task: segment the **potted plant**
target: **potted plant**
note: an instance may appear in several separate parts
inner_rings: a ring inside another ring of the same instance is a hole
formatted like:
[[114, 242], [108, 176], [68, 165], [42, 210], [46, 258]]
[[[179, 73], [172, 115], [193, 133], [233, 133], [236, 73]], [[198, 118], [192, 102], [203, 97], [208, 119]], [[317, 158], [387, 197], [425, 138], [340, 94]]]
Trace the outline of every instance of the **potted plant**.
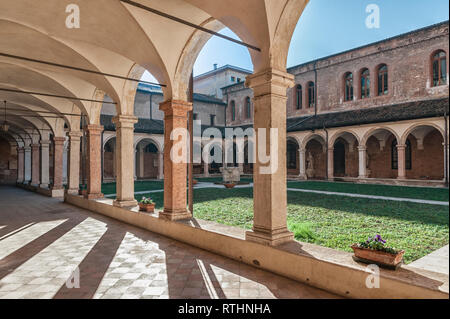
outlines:
[[198, 180], [194, 179], [193, 180], [193, 185], [195, 186], [198, 182]]
[[386, 246], [386, 241], [378, 234], [372, 238], [370, 237], [365, 241], [358, 244], [354, 244], [350, 247], [353, 249], [355, 255], [354, 256], [356, 260], [366, 263], [374, 263], [380, 266], [383, 266], [391, 268], [395, 268], [402, 262], [405, 251], [403, 250], [396, 250], [395, 248]]
[[151, 198], [149, 198], [143, 197], [139, 203], [140, 212], [141, 211], [150, 212], [154, 212], [155, 206], [155, 204]]
[[236, 185], [234, 182], [227, 182], [223, 184], [225, 185], [224, 186], [228, 189], [234, 188]]

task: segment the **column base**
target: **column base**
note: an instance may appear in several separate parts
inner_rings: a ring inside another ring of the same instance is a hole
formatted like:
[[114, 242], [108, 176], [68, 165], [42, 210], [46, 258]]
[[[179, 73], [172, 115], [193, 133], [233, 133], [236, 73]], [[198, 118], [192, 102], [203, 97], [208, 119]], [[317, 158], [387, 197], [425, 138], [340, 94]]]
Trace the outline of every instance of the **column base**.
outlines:
[[129, 207], [133, 207], [138, 206], [138, 202], [135, 200], [114, 200], [113, 202], [113, 206], [118, 207], [125, 208]]
[[86, 193], [84, 196], [84, 198], [90, 200], [103, 198], [105, 196], [101, 193]]
[[277, 230], [266, 230], [260, 229], [256, 230], [254, 227], [253, 231], [246, 231], [246, 240], [268, 246], [277, 246], [294, 240], [294, 234], [286, 228], [281, 229]]
[[192, 218], [192, 214], [186, 209], [182, 210], [169, 210], [165, 209], [165, 210], [159, 213], [159, 218], [166, 220], [173, 221], [188, 219], [190, 219]]
[[67, 189], [66, 192], [67, 194], [74, 195], [79, 195], [79, 189]]
[[40, 184], [39, 187], [42, 188], [48, 189], [49, 188], [49, 184]]
[[308, 179], [306, 175], [299, 175], [298, 178], [300, 180], [307, 180]]
[[358, 179], [367, 179], [368, 178], [368, 174], [367, 176], [363, 176], [362, 175], [358, 176]]

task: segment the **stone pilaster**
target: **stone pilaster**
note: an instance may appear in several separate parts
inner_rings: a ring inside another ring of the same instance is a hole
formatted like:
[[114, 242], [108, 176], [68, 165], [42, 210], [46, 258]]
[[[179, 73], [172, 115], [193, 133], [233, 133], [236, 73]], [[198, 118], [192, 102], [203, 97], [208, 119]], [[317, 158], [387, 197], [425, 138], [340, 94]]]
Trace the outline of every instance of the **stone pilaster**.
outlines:
[[[286, 113], [287, 89], [294, 86], [294, 76], [288, 73], [272, 69], [264, 71], [247, 77], [246, 85], [254, 90], [254, 125], [256, 137], [256, 149], [254, 171], [254, 221], [253, 230], [246, 233], [246, 239], [262, 244], [273, 246], [292, 241], [294, 236], [287, 228], [287, 191], [286, 178], [287, 174], [286, 159]], [[260, 149], [265, 147], [265, 151], [261, 152], [270, 156], [270, 163], [263, 163], [259, 157]], [[266, 136], [265, 143], [260, 138], [264, 132]], [[272, 128], [276, 134], [270, 133]]]
[[37, 187], [39, 186], [40, 182], [40, 145], [38, 144], [33, 144], [31, 145], [32, 159], [32, 170], [31, 185]]
[[87, 149], [86, 154], [87, 159], [86, 164], [87, 186], [87, 191], [84, 198], [91, 199], [96, 199], [104, 197], [101, 191], [101, 147], [102, 149], [101, 140], [101, 135], [103, 131], [103, 126], [93, 124], [95, 125], [87, 125], [85, 129], [87, 138], [86, 149]]
[[54, 137], [53, 140], [54, 147], [53, 168], [53, 181], [52, 190], [62, 190], [63, 188], [63, 156], [65, 137]]
[[18, 160], [17, 169], [17, 183], [23, 183], [24, 181], [24, 168], [25, 170], [24, 163], [24, 147], [17, 147]]
[[116, 170], [116, 187], [117, 197], [113, 204], [114, 206], [123, 207], [132, 207], [137, 205], [137, 202], [134, 197], [134, 180], [135, 172], [134, 168], [135, 164], [134, 135], [134, 124], [138, 122], [137, 117], [125, 115], [120, 115], [113, 118], [113, 122], [116, 127], [116, 150], [115, 154]]
[[50, 162], [49, 155], [50, 141], [45, 140], [44, 142], [44, 140], [40, 142], [41, 150], [41, 182], [40, 187], [43, 188], [48, 188], [50, 183], [49, 176], [49, 160]]
[[398, 160], [398, 179], [406, 179], [406, 159], [405, 155], [406, 145], [401, 145], [400, 143], [398, 146], [397, 144]]
[[367, 170], [367, 147], [365, 146], [360, 146], [358, 147], [359, 157], [359, 174], [358, 178], [363, 179], [368, 177]]
[[187, 211], [187, 202], [186, 198], [187, 190], [187, 153], [185, 161], [179, 162], [172, 161], [171, 156], [171, 152], [173, 147], [178, 141], [171, 139], [171, 133], [177, 129], [185, 129], [187, 133], [187, 120], [188, 112], [192, 110], [192, 103], [176, 100], [170, 100], [160, 104], [160, 109], [165, 113], [164, 122], [165, 129], [164, 133], [164, 211], [159, 214], [160, 218], [171, 220], [187, 219], [192, 217], [191, 213]]
[[80, 177], [80, 140], [83, 132], [77, 131], [72, 131], [68, 133], [69, 139], [69, 147], [68, 170], [68, 186], [67, 193], [77, 195], [79, 191]]
[[203, 165], [203, 173], [204, 177], [209, 177], [209, 164], [206, 162], [204, 162]]

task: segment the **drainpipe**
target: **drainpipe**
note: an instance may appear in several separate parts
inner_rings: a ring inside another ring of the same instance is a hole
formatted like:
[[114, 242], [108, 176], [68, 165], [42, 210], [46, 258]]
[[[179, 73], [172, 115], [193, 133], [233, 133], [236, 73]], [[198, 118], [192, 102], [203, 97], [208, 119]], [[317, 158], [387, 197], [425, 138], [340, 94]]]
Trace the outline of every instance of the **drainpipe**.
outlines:
[[318, 99], [317, 101], [318, 96], [317, 91], [318, 91], [317, 74], [317, 69], [316, 64], [317, 66], [317, 59], [314, 63], [314, 67], [315, 81], [315, 89], [314, 93], [315, 97], [314, 104], [314, 115], [317, 116], [317, 107]]
[[448, 158], [449, 154], [448, 153], [448, 122], [447, 124], [448, 117], [446, 111], [444, 114], [444, 121], [445, 119], [444, 128], [445, 128], [444, 135], [444, 153], [445, 161], [444, 165], [446, 169], [445, 170], [445, 186], [448, 187], [449, 185], [449, 175]]

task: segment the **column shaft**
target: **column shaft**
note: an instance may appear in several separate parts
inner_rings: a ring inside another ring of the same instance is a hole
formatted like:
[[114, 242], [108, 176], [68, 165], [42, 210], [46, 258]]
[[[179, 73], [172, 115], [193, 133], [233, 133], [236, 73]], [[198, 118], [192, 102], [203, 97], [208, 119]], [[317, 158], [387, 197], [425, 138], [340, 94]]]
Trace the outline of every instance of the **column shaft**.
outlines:
[[102, 149], [101, 140], [101, 134], [103, 131], [103, 126], [99, 125], [87, 125], [85, 129], [86, 129], [87, 142], [86, 144], [87, 152], [86, 156], [87, 158], [86, 168], [87, 182], [87, 191], [84, 198], [91, 199], [96, 199], [104, 197], [101, 191], [101, 147]]
[[134, 168], [135, 164], [134, 135], [134, 124], [138, 122], [135, 116], [120, 115], [113, 118], [113, 122], [116, 127], [116, 147], [115, 152], [116, 172], [116, 188], [117, 196], [113, 206], [124, 207], [132, 207], [137, 205], [137, 202], [134, 197], [134, 180], [135, 172]]
[[397, 145], [398, 157], [398, 179], [406, 179], [406, 171], [405, 169], [406, 159], [405, 155], [406, 145], [399, 145], [401, 144]]
[[24, 179], [24, 147], [17, 147], [18, 156], [17, 173], [17, 183], [23, 183]]
[[299, 175], [300, 179], [304, 179], [305, 180], [307, 179], [306, 170], [306, 150], [300, 149], [299, 150], [299, 162], [300, 170]]
[[[187, 202], [186, 198], [187, 190], [187, 151], [185, 160], [180, 162], [172, 161], [171, 156], [172, 149], [179, 140], [171, 140], [171, 133], [178, 129], [183, 129], [187, 133], [187, 116], [189, 111], [192, 110], [192, 103], [175, 100], [170, 100], [160, 104], [160, 109], [165, 113], [164, 124], [165, 128], [164, 135], [164, 211], [159, 214], [160, 218], [171, 220], [187, 219], [192, 217], [191, 213], [187, 211]], [[187, 135], [185, 137], [187, 146]], [[178, 156], [181, 154], [173, 154]]]
[[68, 193], [77, 195], [79, 191], [80, 179], [80, 141], [82, 133], [78, 131], [73, 131], [68, 133], [69, 139], [69, 147], [68, 170]]
[[158, 155], [158, 179], [164, 179], [164, 152], [159, 152]]
[[31, 147], [27, 146], [24, 149], [24, 183], [28, 184], [31, 180]]
[[39, 186], [40, 180], [40, 148], [39, 144], [33, 144], [31, 145], [32, 159], [32, 167], [31, 174], [32, 172], [31, 181], [31, 185], [36, 187]]
[[62, 190], [63, 188], [63, 156], [65, 137], [54, 137], [53, 140], [54, 146], [53, 169], [54, 174], [53, 175], [53, 185], [52, 190]]
[[327, 167], [328, 173], [328, 180], [334, 180], [334, 148], [329, 148], [328, 151], [328, 169]]
[[49, 176], [49, 161], [50, 161], [49, 157], [49, 153], [50, 141], [41, 141], [41, 182], [40, 187], [43, 188], [48, 188], [50, 183]]
[[[286, 115], [287, 89], [294, 85], [293, 76], [285, 72], [272, 69], [246, 77], [246, 85], [254, 90], [254, 124], [256, 139], [256, 159], [254, 167], [254, 221], [253, 230], [246, 233], [246, 239], [265, 245], [275, 246], [293, 240], [293, 234], [287, 230], [287, 191], [286, 178], [287, 174], [286, 159]], [[270, 162], [262, 158], [263, 154], [269, 154]], [[265, 141], [261, 138], [265, 135]]]
[[367, 148], [364, 146], [360, 146], [359, 148], [358, 146], [359, 156], [359, 174], [358, 178], [365, 178], [369, 177], [367, 175]]

